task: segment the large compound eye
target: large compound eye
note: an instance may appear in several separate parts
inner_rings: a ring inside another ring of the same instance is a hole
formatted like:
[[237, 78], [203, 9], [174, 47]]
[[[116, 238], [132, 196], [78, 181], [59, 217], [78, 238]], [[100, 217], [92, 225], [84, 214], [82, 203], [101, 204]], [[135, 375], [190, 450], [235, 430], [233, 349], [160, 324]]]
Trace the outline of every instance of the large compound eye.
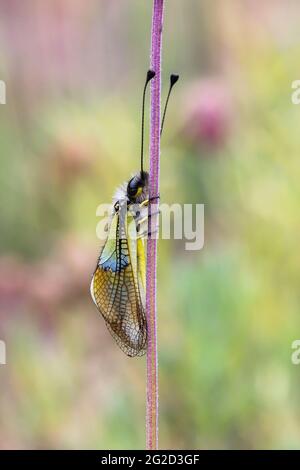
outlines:
[[127, 186], [127, 195], [130, 200], [131, 200], [138, 197], [142, 192], [144, 184], [143, 183], [140, 177], [134, 176], [129, 182]]
[[129, 198], [137, 196], [137, 195], [139, 188], [139, 183], [135, 177], [133, 177], [129, 182], [127, 188], [127, 194]]

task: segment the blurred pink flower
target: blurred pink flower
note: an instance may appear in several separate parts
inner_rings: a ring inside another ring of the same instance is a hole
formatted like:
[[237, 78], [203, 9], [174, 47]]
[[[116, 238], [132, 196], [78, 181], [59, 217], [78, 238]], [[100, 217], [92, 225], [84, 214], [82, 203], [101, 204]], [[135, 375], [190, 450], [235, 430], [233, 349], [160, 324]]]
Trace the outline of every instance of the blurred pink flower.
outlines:
[[198, 145], [203, 145], [211, 148], [215, 148], [224, 144], [229, 134], [232, 118], [232, 104], [231, 95], [228, 88], [223, 80], [212, 78], [201, 80], [189, 88], [186, 98], [186, 121], [184, 129], [184, 133], [189, 140]]

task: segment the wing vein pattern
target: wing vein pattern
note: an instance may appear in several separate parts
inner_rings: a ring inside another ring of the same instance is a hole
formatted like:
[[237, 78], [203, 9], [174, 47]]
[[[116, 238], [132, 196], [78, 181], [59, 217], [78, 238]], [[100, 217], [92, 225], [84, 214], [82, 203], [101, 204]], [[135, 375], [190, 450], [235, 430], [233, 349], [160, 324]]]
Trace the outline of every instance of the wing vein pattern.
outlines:
[[119, 214], [115, 214], [114, 223], [111, 228], [115, 231], [115, 239], [107, 241], [100, 255], [93, 278], [92, 285], [92, 291], [94, 300], [106, 323], [107, 327], [121, 349], [129, 356], [139, 356], [144, 354], [146, 350], [147, 334], [145, 311], [139, 288], [138, 273], [134, 266], [137, 267], [137, 253], [136, 240], [133, 241], [128, 238], [127, 226], [128, 220], [127, 214], [123, 221]]

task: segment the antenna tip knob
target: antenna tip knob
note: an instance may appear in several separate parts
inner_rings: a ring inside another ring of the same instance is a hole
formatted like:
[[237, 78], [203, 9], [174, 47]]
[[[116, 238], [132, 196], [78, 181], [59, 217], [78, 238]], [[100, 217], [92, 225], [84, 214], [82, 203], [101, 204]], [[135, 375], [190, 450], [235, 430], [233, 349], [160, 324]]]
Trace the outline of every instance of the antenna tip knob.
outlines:
[[173, 86], [179, 79], [179, 75], [177, 74], [171, 74], [170, 79], [171, 86]]
[[154, 71], [150, 69], [149, 71], [148, 69], [147, 76], [147, 82], [154, 78], [155, 77], [155, 73]]

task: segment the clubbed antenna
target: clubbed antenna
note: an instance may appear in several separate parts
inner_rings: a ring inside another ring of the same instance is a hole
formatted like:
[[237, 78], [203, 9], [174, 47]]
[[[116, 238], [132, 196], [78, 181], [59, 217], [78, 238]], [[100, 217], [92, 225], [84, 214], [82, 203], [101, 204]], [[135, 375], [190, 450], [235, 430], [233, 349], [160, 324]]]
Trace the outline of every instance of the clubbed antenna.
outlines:
[[174, 85], [175, 85], [179, 78], [179, 75], [175, 74], [171, 74], [170, 79], [170, 85], [168, 93], [164, 110], [163, 115], [160, 132], [160, 136], [162, 133], [164, 124], [166, 113], [167, 108], [171, 92]]
[[143, 174], [143, 166], [144, 148], [144, 124], [145, 104], [145, 98], [147, 86], [150, 81], [154, 78], [155, 74], [156, 73], [152, 70], [148, 70], [145, 83], [143, 92], [142, 109], [142, 121], [141, 140], [141, 174]]

